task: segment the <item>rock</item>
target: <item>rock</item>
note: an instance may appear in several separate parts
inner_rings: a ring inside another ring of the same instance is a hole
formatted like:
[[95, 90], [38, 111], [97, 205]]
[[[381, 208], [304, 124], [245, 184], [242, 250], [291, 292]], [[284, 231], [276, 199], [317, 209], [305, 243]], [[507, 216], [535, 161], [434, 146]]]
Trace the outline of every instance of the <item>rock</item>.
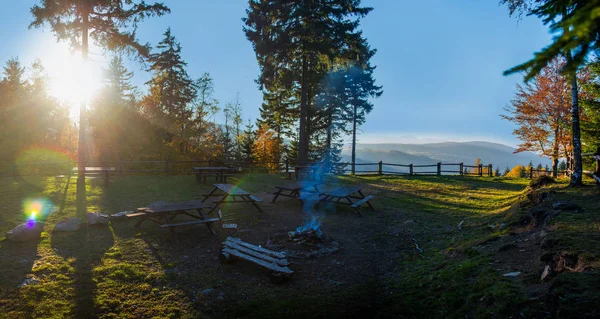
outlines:
[[494, 225], [488, 225], [488, 229], [493, 230], [491, 231], [495, 230], [496, 226]]
[[110, 215], [111, 220], [112, 219], [118, 219], [125, 218], [127, 214], [134, 213], [133, 211], [122, 211], [124, 212], [120, 212]]
[[37, 239], [39, 239], [43, 230], [44, 224], [41, 222], [34, 222], [30, 223], [24, 223], [17, 226], [10, 231], [6, 233], [6, 239], [11, 241], [22, 242]]
[[543, 281], [548, 278], [548, 276], [552, 273], [550, 265], [546, 265], [543, 271], [540, 279]]
[[109, 220], [109, 216], [101, 213], [99, 212], [89, 212], [87, 213], [86, 214], [86, 218], [88, 222], [89, 225], [102, 224], [108, 224]]
[[557, 201], [553, 203], [553, 209], [558, 210], [568, 211], [579, 210], [582, 208], [576, 204], [573, 203], [568, 201]]
[[80, 218], [70, 218], [65, 220], [64, 220], [56, 224], [53, 230], [55, 232], [70, 232], [79, 230], [83, 222]]
[[220, 301], [224, 300], [225, 295], [224, 295], [223, 291], [222, 293], [221, 291], [216, 299]]
[[499, 227], [500, 230], [503, 230], [507, 228], [507, 227], [506, 223], [501, 223]]
[[30, 277], [32, 278], [27, 278], [17, 287], [19, 288], [26, 287], [24, 286], [34, 285], [39, 283], [39, 280], [34, 277]]
[[210, 296], [214, 294], [215, 293], [214, 289], [208, 288], [204, 290], [203, 290], [201, 294], [204, 296]]
[[503, 274], [504, 277], [516, 277], [520, 275], [522, 273], [520, 272], [511, 272]]

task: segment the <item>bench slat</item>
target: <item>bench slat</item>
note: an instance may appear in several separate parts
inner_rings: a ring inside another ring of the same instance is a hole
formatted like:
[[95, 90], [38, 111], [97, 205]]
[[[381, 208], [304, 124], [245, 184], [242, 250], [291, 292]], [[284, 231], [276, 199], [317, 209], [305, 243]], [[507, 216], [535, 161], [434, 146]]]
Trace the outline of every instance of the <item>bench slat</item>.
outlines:
[[178, 223], [172, 224], [165, 224], [159, 226], [161, 227], [173, 227], [189, 225], [201, 224], [212, 223], [219, 221], [219, 219], [217, 218], [210, 218], [212, 219], [198, 220], [191, 221]]
[[139, 212], [137, 213], [126, 214], [127, 217], [137, 217], [144, 216], [147, 214], [143, 212]]
[[253, 200], [255, 202], [259, 203], [263, 201], [262, 199], [254, 195], [250, 195], [249, 198]]
[[365, 203], [369, 201], [375, 197], [373, 195], [369, 195], [359, 201], [351, 205], [351, 207], [356, 208]]

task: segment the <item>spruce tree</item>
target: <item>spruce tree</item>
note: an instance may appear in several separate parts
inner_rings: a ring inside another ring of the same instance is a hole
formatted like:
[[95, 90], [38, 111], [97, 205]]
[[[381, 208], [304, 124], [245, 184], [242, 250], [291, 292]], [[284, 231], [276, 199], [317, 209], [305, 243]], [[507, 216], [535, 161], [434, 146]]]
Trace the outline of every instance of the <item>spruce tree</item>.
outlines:
[[197, 97], [197, 85], [189, 76], [186, 70], [187, 63], [183, 59], [181, 55], [181, 45], [171, 33], [171, 29], [167, 28], [162, 41], [156, 47], [161, 51], [150, 54], [149, 59], [150, 66], [148, 70], [153, 72], [153, 78], [145, 84], [150, 84], [150, 91], [146, 104], [151, 106], [157, 119], [160, 119], [160, 124], [167, 128], [172, 135], [177, 136], [180, 152], [183, 154], [187, 152], [188, 138], [192, 137], [195, 126], [195, 111], [193, 103]]
[[317, 86], [325, 74], [332, 70], [335, 64], [342, 64], [359, 59], [366, 46], [366, 42], [358, 28], [360, 20], [373, 9], [360, 7], [360, 0], [324, 0], [306, 1], [284, 0], [250, 0], [244, 30], [248, 39], [252, 42], [261, 71], [257, 82], [263, 91], [274, 92], [276, 88], [286, 87], [294, 90], [293, 97], [299, 101], [298, 160], [302, 164], [309, 160], [309, 142], [314, 131], [311, 115], [319, 114], [313, 111]]

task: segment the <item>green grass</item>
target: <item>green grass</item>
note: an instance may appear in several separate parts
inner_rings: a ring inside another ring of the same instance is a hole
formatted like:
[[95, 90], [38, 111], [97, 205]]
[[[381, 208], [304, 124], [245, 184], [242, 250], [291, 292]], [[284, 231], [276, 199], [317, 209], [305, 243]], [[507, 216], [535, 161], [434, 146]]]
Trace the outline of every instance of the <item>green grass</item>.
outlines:
[[[320, 265], [345, 258], [351, 282], [338, 287], [304, 272], [291, 285], [275, 286], [263, 281], [263, 275], [240, 274], [235, 267], [221, 267], [216, 259], [219, 243], [202, 228], [185, 232], [179, 243], [175, 243], [166, 231], [157, 227], [134, 228], [126, 221], [113, 223], [106, 227], [85, 227], [75, 233], [51, 233], [52, 226], [61, 219], [78, 215], [75, 179], [56, 178], [4, 179], [0, 182], [0, 199], [4, 207], [0, 216], [1, 234], [25, 220], [23, 205], [30, 199], [44, 199], [58, 208], [46, 218], [45, 231], [39, 241], [27, 243], [0, 242], [0, 317], [45, 318], [194, 318], [207, 316], [230, 317], [345, 317], [358, 314], [363, 316], [448, 317], [507, 317], [516, 314], [526, 299], [521, 282], [504, 278], [490, 264], [493, 257], [473, 247], [508, 236], [510, 229], [501, 229], [500, 224], [510, 224], [524, 214], [526, 208], [519, 205], [525, 198], [528, 181], [522, 179], [448, 177], [393, 177], [387, 176], [345, 177], [328, 180], [328, 184], [365, 184], [377, 211], [361, 219], [346, 209], [328, 216], [325, 222], [343, 246], [339, 255], [316, 260]], [[86, 210], [113, 213], [147, 205], [158, 200], [175, 201], [196, 199], [211, 188], [207, 185], [198, 185], [192, 176], [130, 176], [113, 179], [109, 188], [102, 188], [102, 180], [88, 180], [86, 186]], [[583, 214], [559, 214], [550, 225], [554, 229], [549, 236], [558, 242], [557, 249], [573, 251], [593, 262], [600, 254], [599, 220], [594, 212], [598, 209], [598, 189], [567, 189], [563, 183], [551, 186], [558, 191], [557, 197], [577, 200], [584, 208]], [[382, 265], [371, 274], [352, 272], [354, 259], [369, 260], [368, 255], [353, 257], [364, 242], [391, 252], [380, 255]], [[237, 185], [251, 192], [271, 191], [273, 186], [285, 182], [281, 176], [257, 174], [244, 176]], [[279, 219], [248, 213], [242, 208], [231, 208], [238, 222], [249, 230], [270, 229]], [[226, 292], [223, 302], [202, 295], [201, 291], [210, 287]], [[567, 298], [582, 290], [563, 288], [569, 285], [561, 284], [556, 287], [556, 296]], [[38, 280], [38, 284], [16, 288], [25, 278], [32, 276]], [[298, 209], [298, 205], [288, 202], [271, 206], [275, 209]], [[560, 275], [556, 282], [569, 282], [571, 277]], [[342, 233], [364, 229], [364, 234], [349, 233], [342, 237]], [[417, 251], [413, 238], [424, 252]], [[456, 228], [462, 220], [462, 231]]]

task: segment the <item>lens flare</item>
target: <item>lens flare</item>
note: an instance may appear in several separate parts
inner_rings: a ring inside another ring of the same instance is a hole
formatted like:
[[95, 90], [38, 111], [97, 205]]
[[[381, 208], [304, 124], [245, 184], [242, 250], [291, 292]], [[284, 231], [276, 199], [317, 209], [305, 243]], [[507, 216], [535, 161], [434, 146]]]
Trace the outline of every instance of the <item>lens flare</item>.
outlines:
[[23, 212], [25, 216], [26, 222], [27, 227], [33, 228], [37, 222], [44, 220], [47, 216], [55, 210], [55, 207], [49, 199], [45, 198], [32, 198], [24, 201], [23, 206]]

